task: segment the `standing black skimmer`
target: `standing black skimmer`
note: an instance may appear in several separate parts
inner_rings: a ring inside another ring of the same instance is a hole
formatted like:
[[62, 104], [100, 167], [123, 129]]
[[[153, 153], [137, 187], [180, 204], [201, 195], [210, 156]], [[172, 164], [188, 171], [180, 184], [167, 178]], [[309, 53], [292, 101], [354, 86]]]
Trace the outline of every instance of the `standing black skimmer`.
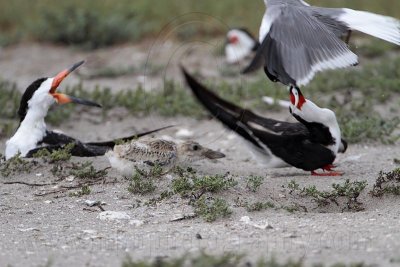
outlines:
[[121, 145], [116, 145], [113, 150], [106, 153], [112, 167], [116, 169], [125, 176], [131, 176], [135, 171], [135, 167], [148, 171], [152, 167], [157, 165], [165, 171], [169, 171], [178, 164], [186, 164], [205, 159], [219, 159], [225, 157], [223, 153], [212, 150], [202, 146], [198, 143], [193, 141], [187, 141], [178, 143], [161, 139], [156, 139], [144, 138], [146, 139], [134, 140], [129, 143]]
[[256, 52], [260, 44], [248, 30], [243, 28], [235, 28], [230, 30], [227, 34], [227, 39], [225, 47], [225, 51], [226, 61], [230, 64], [235, 64], [240, 62], [254, 53], [252, 52]]
[[[54, 77], [50, 78], [40, 78], [33, 82], [26, 90], [22, 97], [18, 113], [20, 120], [20, 124], [16, 132], [6, 143], [5, 156], [7, 160], [19, 154], [22, 157], [30, 157], [40, 149], [45, 148], [51, 151], [61, 148], [67, 144], [74, 143], [75, 145], [71, 152], [75, 156], [86, 156], [84, 157], [104, 155], [108, 149], [112, 149], [117, 141], [112, 141], [93, 143], [83, 143], [78, 140], [63, 134], [54, 132], [47, 130], [45, 119], [49, 109], [54, 103], [65, 104], [70, 102], [89, 106], [100, 107], [100, 105], [91, 101], [81, 99], [55, 92], [63, 80], [72, 72], [85, 62], [81, 61], [68, 69], [61, 72]], [[120, 139], [127, 140], [156, 132], [165, 128], [163, 128], [152, 131], [143, 133]]]
[[[184, 74], [187, 82], [196, 97], [211, 114], [218, 119], [226, 126], [240, 135], [246, 140], [251, 143], [256, 152], [260, 153], [269, 159], [265, 165], [266, 167], [275, 168], [291, 166], [307, 171], [311, 171], [312, 175], [321, 176], [339, 176], [343, 173], [333, 171], [333, 163], [338, 152], [344, 153], [347, 148], [347, 142], [341, 139], [340, 129], [337, 123], [335, 114], [331, 110], [325, 109], [321, 109], [309, 100], [304, 98], [301, 93], [297, 88], [291, 88], [290, 92], [291, 104], [291, 112], [295, 118], [299, 120], [299, 123], [292, 123], [265, 118], [258, 115], [247, 109], [243, 109], [219, 97], [197, 81], [183, 69]], [[329, 172], [319, 173], [314, 171], [321, 169]]]
[[348, 33], [348, 39], [352, 30], [359, 31], [395, 44], [400, 46], [400, 21], [393, 18], [372, 13], [344, 8], [327, 8], [311, 6], [302, 0], [264, 0], [267, 10], [262, 21], [259, 38], [261, 44], [252, 62], [242, 73], [249, 73], [263, 66], [265, 72], [269, 79], [275, 82], [279, 81], [285, 85], [298, 87], [308, 84], [317, 72], [329, 69], [343, 68], [358, 64], [358, 56], [351, 51], [344, 40], [339, 39]]

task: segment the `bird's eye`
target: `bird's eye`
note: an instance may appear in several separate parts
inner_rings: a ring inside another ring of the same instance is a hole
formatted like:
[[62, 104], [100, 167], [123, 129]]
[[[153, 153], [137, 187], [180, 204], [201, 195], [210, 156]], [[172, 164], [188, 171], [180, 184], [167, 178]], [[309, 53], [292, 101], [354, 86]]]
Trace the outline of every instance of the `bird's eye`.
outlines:
[[193, 147], [192, 147], [194, 151], [195, 151], [199, 150], [199, 146], [197, 145], [193, 145]]

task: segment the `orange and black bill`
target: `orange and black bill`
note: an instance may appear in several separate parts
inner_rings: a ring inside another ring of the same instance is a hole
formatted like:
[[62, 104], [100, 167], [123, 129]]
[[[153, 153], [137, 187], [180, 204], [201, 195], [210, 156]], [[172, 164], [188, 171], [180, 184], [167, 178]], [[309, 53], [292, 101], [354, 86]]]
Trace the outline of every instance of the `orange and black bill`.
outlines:
[[82, 99], [64, 94], [60, 93], [53, 93], [52, 95], [56, 100], [58, 104], [61, 104], [74, 103], [89, 106], [97, 107], [101, 108], [102, 106], [99, 104], [95, 102], [88, 100]]
[[54, 79], [51, 88], [50, 93], [55, 93], [56, 90], [63, 80], [72, 72], [85, 63], [85, 61], [81, 61], [79, 62], [74, 64], [74, 65], [67, 69], [62, 71], [54, 77]]
[[69, 68], [60, 72], [60, 73], [55, 76], [49, 93], [55, 98], [58, 104], [74, 103], [84, 105], [98, 107], [102, 107], [102, 106], [92, 101], [86, 100], [60, 93], [56, 93], [56, 91], [59, 86], [64, 79], [72, 72], [85, 63], [85, 61], [81, 61], [77, 63], [76, 63]]

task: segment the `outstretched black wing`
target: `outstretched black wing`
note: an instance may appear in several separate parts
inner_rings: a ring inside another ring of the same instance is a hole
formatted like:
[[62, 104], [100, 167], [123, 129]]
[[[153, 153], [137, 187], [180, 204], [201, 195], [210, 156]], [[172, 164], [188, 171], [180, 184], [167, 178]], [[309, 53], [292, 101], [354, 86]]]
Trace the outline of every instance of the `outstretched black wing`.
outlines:
[[335, 157], [331, 151], [320, 144], [314, 143], [309, 140], [310, 134], [306, 127], [300, 123], [289, 123], [262, 117], [246, 109], [243, 109], [227, 101], [220, 98], [197, 81], [182, 68], [184, 75], [189, 86], [197, 98], [210, 112], [214, 117], [220, 120], [223, 124], [231, 129], [260, 149], [265, 151], [269, 151], [292, 166], [306, 170], [315, 170], [332, 163]]
[[100, 156], [104, 155], [107, 151], [111, 149], [120, 141], [124, 142], [129, 141], [133, 139], [139, 138], [174, 126], [167, 126], [153, 130], [140, 133], [126, 137], [121, 138], [109, 141], [101, 142], [90, 142], [84, 143], [79, 140], [61, 133], [50, 131], [46, 131], [46, 135], [40, 144], [45, 145], [29, 151], [26, 157], [31, 157], [41, 149], [46, 149], [51, 152], [58, 150], [64, 147], [65, 145], [73, 143], [74, 145], [71, 151], [71, 155], [78, 157], [91, 157]]

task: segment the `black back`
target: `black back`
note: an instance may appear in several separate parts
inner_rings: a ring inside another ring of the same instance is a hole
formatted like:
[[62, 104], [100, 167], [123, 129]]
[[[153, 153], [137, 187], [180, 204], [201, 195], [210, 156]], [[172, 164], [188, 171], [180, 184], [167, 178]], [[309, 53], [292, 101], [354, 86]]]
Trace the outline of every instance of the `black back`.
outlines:
[[22, 122], [24, 120], [27, 113], [28, 107], [28, 102], [32, 97], [35, 92], [39, 89], [42, 84], [47, 78], [40, 78], [35, 81], [30, 85], [28, 87], [25, 91], [21, 99], [20, 106], [18, 111], [18, 115], [20, 118], [20, 122]]
[[[290, 123], [273, 120], [268, 118], [264, 118], [250, 111], [237, 106], [220, 98], [197, 81], [192, 77], [182, 68], [184, 75], [189, 86], [196, 97], [212, 114], [226, 126], [233, 130], [256, 147], [262, 150], [266, 147], [276, 156], [293, 166], [304, 170], [311, 171], [325, 166], [332, 163], [335, 159], [333, 152], [314, 140], [322, 139], [324, 129], [319, 128], [319, 125], [304, 125], [300, 123]], [[316, 132], [310, 134], [309, 128]], [[322, 140], [328, 142], [328, 140]]]

